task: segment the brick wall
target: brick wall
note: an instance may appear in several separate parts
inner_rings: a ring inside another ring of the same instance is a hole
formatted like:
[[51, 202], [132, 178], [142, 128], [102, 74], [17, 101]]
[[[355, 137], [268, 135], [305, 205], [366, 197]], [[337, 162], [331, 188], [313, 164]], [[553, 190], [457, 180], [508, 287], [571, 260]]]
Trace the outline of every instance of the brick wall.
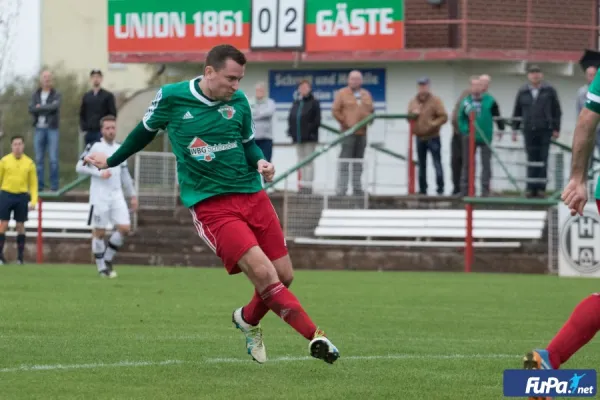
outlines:
[[[460, 47], [463, 29], [461, 25], [452, 26], [448, 24], [436, 25], [412, 25], [409, 21], [422, 20], [435, 20], [452, 19], [453, 13], [459, 20], [462, 16], [462, 0], [446, 0], [442, 6], [431, 6], [424, 0], [406, 0], [406, 48], [437, 48]], [[540, 23], [591, 26], [596, 25], [598, 0], [571, 0], [567, 2], [558, 0], [531, 0], [531, 22]], [[472, 49], [525, 49], [527, 32], [524, 27], [505, 25], [488, 25], [469, 22], [467, 29], [467, 46]], [[530, 43], [533, 50], [577, 51], [595, 46], [595, 39], [589, 31], [582, 30], [535, 27], [530, 31]], [[467, 0], [467, 17], [469, 21], [491, 21], [526, 22], [528, 0]]]

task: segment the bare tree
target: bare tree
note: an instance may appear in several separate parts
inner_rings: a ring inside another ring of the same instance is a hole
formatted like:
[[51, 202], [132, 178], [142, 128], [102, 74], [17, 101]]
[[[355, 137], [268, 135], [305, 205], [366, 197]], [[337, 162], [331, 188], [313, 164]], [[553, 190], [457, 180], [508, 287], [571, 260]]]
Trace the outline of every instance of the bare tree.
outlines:
[[2, 87], [6, 83], [4, 79], [10, 79], [10, 76], [6, 76], [12, 72], [11, 64], [13, 61], [13, 56], [12, 51], [17, 33], [18, 22], [22, 3], [22, 0], [0, 0], [0, 82]]

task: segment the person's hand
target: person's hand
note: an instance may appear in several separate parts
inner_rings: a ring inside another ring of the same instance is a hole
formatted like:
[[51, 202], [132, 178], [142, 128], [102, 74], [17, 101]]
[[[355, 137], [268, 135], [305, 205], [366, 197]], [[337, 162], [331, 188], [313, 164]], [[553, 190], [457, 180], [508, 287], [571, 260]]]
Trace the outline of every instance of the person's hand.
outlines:
[[576, 214], [583, 215], [583, 211], [588, 198], [586, 183], [578, 180], [571, 179], [568, 184], [565, 188], [561, 196], [561, 200], [569, 207], [571, 215], [573, 216]]
[[109, 169], [102, 171], [100, 177], [103, 179], [109, 179], [112, 175]]
[[275, 172], [275, 170], [274, 165], [269, 162], [265, 160], [259, 160], [257, 165], [259, 173], [263, 176], [266, 182], [271, 182], [273, 179]]
[[131, 209], [131, 210], [135, 212], [138, 208], [138, 201], [137, 197], [131, 197], [130, 201]]
[[34, 203], [29, 203], [28, 208], [30, 211], [35, 210], [36, 206]]
[[107, 161], [107, 155], [103, 153], [96, 152], [94, 153], [88, 154], [84, 159], [84, 164], [88, 163], [95, 166], [100, 169], [106, 169], [108, 168]]
[[555, 139], [559, 137], [559, 132], [557, 131], [553, 131], [552, 138]]
[[36, 104], [36, 108], [39, 108], [40, 106], [40, 104]]

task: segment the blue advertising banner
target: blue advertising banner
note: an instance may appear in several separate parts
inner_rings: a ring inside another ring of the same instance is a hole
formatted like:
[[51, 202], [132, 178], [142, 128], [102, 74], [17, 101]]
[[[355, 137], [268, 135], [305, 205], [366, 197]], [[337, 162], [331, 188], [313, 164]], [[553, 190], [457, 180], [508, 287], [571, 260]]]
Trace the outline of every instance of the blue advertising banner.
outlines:
[[[347, 86], [347, 78], [349, 73], [353, 69], [313, 70], [269, 70], [269, 97], [276, 102], [278, 111], [288, 110], [296, 95], [296, 91], [299, 81], [303, 80], [307, 80], [311, 83], [314, 96], [320, 101], [322, 110], [330, 110], [332, 105], [336, 91]], [[363, 87], [371, 93], [376, 110], [384, 110], [386, 106], [386, 72], [385, 68], [378, 68], [374, 69], [359, 69], [363, 76]]]

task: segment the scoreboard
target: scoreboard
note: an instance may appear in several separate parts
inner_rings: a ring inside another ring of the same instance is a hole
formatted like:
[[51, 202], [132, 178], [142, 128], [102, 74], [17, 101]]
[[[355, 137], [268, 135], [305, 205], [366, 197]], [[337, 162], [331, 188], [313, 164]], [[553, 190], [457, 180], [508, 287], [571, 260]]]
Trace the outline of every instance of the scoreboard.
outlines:
[[272, 50], [276, 49], [302, 51], [305, 49], [305, 16], [306, 4], [305, 0], [252, 0], [251, 8], [250, 33], [250, 50]]
[[218, 44], [227, 43], [244, 50], [257, 52], [274, 51], [291, 51], [314, 52], [399, 50], [404, 48], [404, 4], [402, 0], [232, 0], [225, 1], [185, 0], [108, 0], [108, 54], [188, 54], [204, 52]]

